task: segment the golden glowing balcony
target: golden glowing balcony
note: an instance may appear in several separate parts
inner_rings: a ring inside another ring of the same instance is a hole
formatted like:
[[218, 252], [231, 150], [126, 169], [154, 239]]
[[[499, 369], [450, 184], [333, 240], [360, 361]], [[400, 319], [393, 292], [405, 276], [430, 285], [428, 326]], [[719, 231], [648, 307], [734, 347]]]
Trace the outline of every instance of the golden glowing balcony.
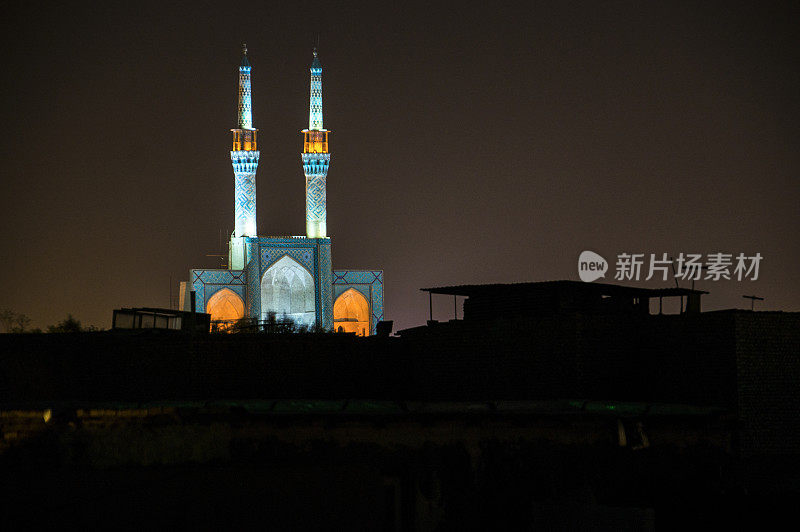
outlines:
[[233, 136], [232, 151], [257, 151], [257, 129], [232, 129]]
[[328, 153], [328, 130], [303, 130], [304, 138], [304, 153]]

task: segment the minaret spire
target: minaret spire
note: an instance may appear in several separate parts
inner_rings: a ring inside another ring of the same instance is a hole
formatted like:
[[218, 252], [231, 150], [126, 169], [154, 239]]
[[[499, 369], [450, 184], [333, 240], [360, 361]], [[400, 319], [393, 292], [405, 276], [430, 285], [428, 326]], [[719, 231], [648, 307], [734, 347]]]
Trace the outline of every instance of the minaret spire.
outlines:
[[238, 128], [243, 129], [252, 129], [251, 85], [250, 73], [251, 67], [247, 55], [247, 47], [246, 43], [242, 43], [242, 59], [239, 69], [238, 117]]
[[310, 93], [309, 130], [323, 130], [322, 95], [322, 66], [318, 56], [317, 47], [313, 48], [313, 60], [310, 70], [311, 74]]
[[313, 58], [310, 70], [310, 86], [309, 129], [303, 130], [304, 138], [304, 150], [301, 156], [306, 180], [306, 229], [308, 238], [327, 238], [326, 215], [326, 181], [330, 158], [330, 154], [328, 150], [328, 131], [323, 128], [322, 97], [322, 66], [315, 46], [313, 53]]
[[238, 109], [238, 127], [231, 130], [233, 135], [232, 149], [230, 153], [235, 177], [235, 226], [229, 249], [229, 269], [243, 269], [245, 265], [244, 250], [244, 237], [257, 237], [256, 214], [256, 184], [255, 179], [260, 153], [257, 148], [257, 129], [252, 128], [252, 121], [250, 64], [247, 54], [246, 44], [242, 43], [242, 58], [239, 68]]

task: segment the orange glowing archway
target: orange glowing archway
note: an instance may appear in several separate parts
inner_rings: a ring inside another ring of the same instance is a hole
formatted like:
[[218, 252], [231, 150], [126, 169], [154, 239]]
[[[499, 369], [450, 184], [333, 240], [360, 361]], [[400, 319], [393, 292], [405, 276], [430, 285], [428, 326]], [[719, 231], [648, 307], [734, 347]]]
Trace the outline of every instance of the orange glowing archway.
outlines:
[[216, 323], [219, 327], [225, 329], [230, 327], [238, 320], [244, 317], [244, 304], [240, 296], [229, 289], [223, 288], [214, 294], [208, 301], [206, 305], [206, 312], [211, 315], [211, 319], [212, 323]]
[[340, 295], [336, 300], [334, 304], [334, 330], [338, 332], [353, 332], [360, 336], [366, 336], [370, 334], [370, 315], [369, 304], [367, 300], [361, 293], [356, 290], [351, 288]]

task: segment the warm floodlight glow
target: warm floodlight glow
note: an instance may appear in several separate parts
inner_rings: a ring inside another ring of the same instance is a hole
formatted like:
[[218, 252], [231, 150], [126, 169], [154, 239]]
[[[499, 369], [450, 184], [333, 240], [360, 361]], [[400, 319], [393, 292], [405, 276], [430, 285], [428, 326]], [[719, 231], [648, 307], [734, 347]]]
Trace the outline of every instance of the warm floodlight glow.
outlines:
[[220, 324], [224, 330], [228, 328], [244, 316], [244, 304], [240, 296], [227, 288], [223, 288], [214, 294], [208, 301], [206, 305], [206, 312], [211, 315], [211, 321]]
[[334, 331], [339, 332], [352, 332], [359, 336], [366, 336], [370, 334], [369, 324], [370, 318], [369, 304], [367, 300], [361, 293], [356, 290], [351, 288], [340, 295], [336, 300], [334, 304]]

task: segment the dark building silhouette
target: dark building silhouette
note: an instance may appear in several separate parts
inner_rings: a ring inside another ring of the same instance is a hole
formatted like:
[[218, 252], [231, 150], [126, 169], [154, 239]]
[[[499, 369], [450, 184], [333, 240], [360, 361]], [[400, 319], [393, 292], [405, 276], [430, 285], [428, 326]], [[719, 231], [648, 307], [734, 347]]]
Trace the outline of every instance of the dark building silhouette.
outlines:
[[[93, 525], [167, 523], [178, 528], [262, 525], [275, 529], [466, 530], [534, 528], [629, 529], [673, 528], [688, 523], [715, 527], [754, 524], [787, 507], [800, 490], [800, 391], [800, 313], [738, 311], [700, 312], [700, 291], [647, 289], [565, 282], [433, 288], [430, 293], [466, 296], [461, 319], [399, 331], [399, 336], [358, 338], [349, 334], [195, 334], [161, 329], [98, 333], [0, 336], [0, 464], [6, 521], [60, 521], [65, 518]], [[685, 297], [681, 315], [658, 315], [657, 298]], [[27, 512], [27, 502], [47, 499], [50, 512]]]
[[164, 329], [203, 332], [208, 332], [211, 325], [210, 314], [159, 308], [124, 308], [113, 310], [112, 329], [118, 330], [131, 329]]
[[482, 320], [501, 321], [515, 318], [579, 312], [588, 313], [629, 313], [650, 314], [650, 301], [658, 301], [660, 314], [663, 298], [681, 298], [681, 312], [694, 313], [700, 312], [700, 298], [709, 292], [676, 287], [672, 288], [651, 289], [599, 283], [588, 283], [562, 280], [545, 282], [502, 284], [464, 285], [421, 289], [431, 295], [436, 294], [458, 296], [466, 296], [463, 309], [463, 319], [472, 322]]

